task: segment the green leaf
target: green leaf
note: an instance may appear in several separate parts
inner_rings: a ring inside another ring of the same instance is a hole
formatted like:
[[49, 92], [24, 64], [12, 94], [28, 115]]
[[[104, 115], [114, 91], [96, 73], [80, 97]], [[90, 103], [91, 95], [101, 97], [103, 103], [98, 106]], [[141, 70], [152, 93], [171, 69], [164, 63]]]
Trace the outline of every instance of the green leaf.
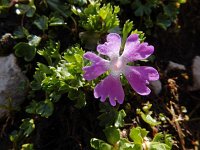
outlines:
[[28, 44], [31, 46], [33, 46], [37, 47], [39, 44], [41, 40], [41, 37], [39, 37], [35, 35], [29, 35], [27, 38], [29, 42]]
[[8, 5], [10, 2], [10, 0], [1, 0], [0, 3], [0, 5]]
[[144, 12], [144, 6], [141, 6], [135, 10], [135, 16], [143, 16]]
[[15, 129], [14, 132], [13, 130], [9, 136], [10, 141], [14, 143], [16, 143], [17, 139], [19, 139], [19, 135], [17, 131]]
[[148, 17], [150, 15], [152, 10], [151, 10], [154, 5], [152, 2], [147, 1], [145, 4], [141, 3], [141, 1], [140, 0], [136, 0], [134, 3], [134, 6], [133, 4], [135, 11], [135, 16], [141, 16], [139, 17], [144, 16], [145, 13]]
[[52, 115], [54, 109], [54, 105], [53, 104], [50, 100], [46, 99], [44, 102], [40, 102], [36, 110], [36, 113], [41, 115], [42, 117], [46, 117], [47, 118]]
[[143, 150], [142, 144], [135, 144], [132, 150]]
[[123, 35], [121, 49], [124, 49], [124, 46], [128, 35], [131, 31], [133, 28], [133, 22], [129, 20], [127, 20], [124, 25], [123, 28], [123, 32], [122, 30]]
[[104, 129], [104, 132], [106, 136], [107, 140], [110, 144], [115, 145], [120, 139], [120, 133], [118, 129], [114, 127], [108, 127]]
[[52, 74], [53, 72], [49, 67], [43, 64], [38, 62], [37, 64], [39, 68], [40, 71], [46, 74]]
[[76, 46], [72, 47], [65, 52], [64, 55], [64, 59], [71, 63], [75, 63], [74, 62], [81, 64], [83, 61], [82, 57], [84, 53], [84, 52], [79, 46]]
[[82, 75], [82, 68], [84, 64], [83, 63], [83, 56], [84, 52], [82, 48], [81, 48], [77, 45], [75, 46], [74, 46], [69, 49], [65, 52], [63, 57], [69, 64], [69, 68], [68, 68], [71, 73], [73, 73], [73, 72], [77, 74], [77, 73], [81, 73]]
[[80, 8], [73, 6], [72, 6], [71, 10], [74, 14], [78, 16], [78, 14], [79, 16], [81, 12], [82, 14], [82, 10]]
[[155, 126], [160, 124], [162, 122], [157, 122], [156, 120], [152, 118], [150, 114], [145, 114], [142, 112], [140, 112], [142, 119], [151, 126]]
[[88, 7], [84, 9], [82, 13], [78, 13], [75, 9], [74, 11], [75, 13], [80, 16], [80, 23], [83, 28], [89, 32], [95, 32], [99, 33], [100, 31], [100, 34], [105, 33], [109, 30], [118, 26], [119, 26], [119, 20], [117, 16], [118, 11], [119, 13], [120, 8], [117, 6], [112, 6], [112, 5], [108, 3], [106, 6], [105, 4], [101, 7], [100, 8], [101, 4], [99, 2], [95, 2], [89, 5], [88, 6]]
[[176, 3], [170, 3], [167, 5], [163, 5], [164, 13], [164, 14], [170, 18], [172, 20], [176, 19], [178, 12], [179, 12], [178, 9], [176, 5]]
[[127, 140], [129, 139], [121, 138], [119, 142], [119, 150], [133, 150], [134, 146], [134, 144], [129, 141]]
[[69, 0], [71, 4], [76, 4], [80, 6], [83, 6], [85, 4], [90, 3], [86, 1], [88, 0]]
[[164, 136], [162, 133], [157, 133], [154, 137], [152, 141], [155, 142], [163, 142]]
[[150, 148], [148, 149], [153, 150], [172, 150], [170, 149], [172, 148], [167, 145], [163, 143], [155, 142], [150, 142]]
[[58, 12], [63, 16], [66, 18], [67, 18], [71, 15], [70, 6], [71, 5], [67, 5], [59, 0], [48, 0], [47, 3], [52, 9]]
[[187, 0], [178, 0], [178, 2], [182, 4], [187, 2]]
[[129, 133], [130, 138], [134, 141], [134, 144], [139, 144], [140, 146], [143, 142], [143, 139], [148, 133], [149, 132], [145, 130], [147, 129], [143, 129], [140, 127], [135, 127], [137, 128], [132, 128], [130, 131], [130, 135]]
[[23, 4], [19, 3], [15, 4], [16, 9], [16, 13], [19, 15], [26, 14], [27, 17], [33, 17], [34, 14], [36, 10], [36, 8], [34, 4], [34, 0], [29, 0], [29, 3], [27, 4]]
[[123, 109], [119, 111], [117, 117], [115, 121], [115, 127], [123, 127], [124, 125], [124, 118], [126, 115], [125, 111]]
[[95, 49], [96, 47], [96, 45], [100, 39], [100, 33], [95, 32], [91, 31], [87, 31], [85, 32], [80, 32], [80, 34], [79, 35], [82, 42], [85, 43], [85, 48], [90, 49]]
[[132, 128], [130, 131], [130, 135], [129, 133], [130, 138], [134, 141], [135, 144], [142, 144], [143, 140], [143, 139], [141, 135], [140, 130], [139, 128]]
[[68, 96], [71, 100], [75, 100], [76, 102], [75, 107], [80, 108], [84, 107], [86, 104], [86, 97], [84, 92], [80, 90], [76, 91], [78, 90], [74, 90], [72, 89], [68, 92]]
[[26, 118], [28, 119], [23, 119], [22, 122], [23, 122], [20, 126], [20, 131], [22, 131], [24, 136], [28, 137], [32, 132], [35, 128], [34, 120], [32, 119]]
[[33, 74], [34, 79], [31, 83], [31, 86], [32, 90], [40, 90], [41, 88], [41, 84], [44, 79], [45, 79], [47, 71], [49, 74], [49, 67], [47, 70], [47, 66], [41, 63], [36, 64], [38, 65], [38, 68], [36, 68], [36, 71], [34, 75]]
[[102, 112], [102, 114], [98, 116], [98, 118], [100, 121], [99, 125], [102, 126], [109, 126], [114, 124], [118, 115], [118, 111], [113, 107], [109, 105], [111, 104], [105, 103], [100, 103], [100, 112]]
[[14, 46], [16, 56], [20, 57], [24, 57], [25, 62], [26, 61], [30, 61], [35, 57], [36, 51], [36, 50], [35, 46], [32, 46], [24, 42], [22, 42], [18, 43], [18, 44]]
[[172, 148], [172, 142], [173, 144], [172, 140], [173, 142], [172, 137], [170, 134], [167, 134], [157, 133], [154, 137], [152, 141], [153, 142], [165, 143], [167, 145], [171, 148]]
[[32, 104], [29, 104], [26, 108], [26, 112], [32, 114], [36, 114], [36, 111], [38, 104], [37, 102], [33, 100], [31, 103]]
[[48, 118], [48, 117], [52, 115], [54, 109], [54, 105], [53, 104], [50, 100], [46, 99], [45, 101], [35, 102], [37, 101], [32, 101], [30, 105], [28, 107], [27, 105], [26, 111], [27, 113], [36, 114], [40, 115], [40, 116]]
[[93, 137], [90, 141], [90, 143], [91, 147], [95, 149], [96, 150], [112, 150], [112, 146], [105, 142], [101, 140], [94, 138]]
[[28, 17], [32, 17], [34, 14], [36, 10], [36, 6], [34, 4], [34, 0], [29, 0], [29, 4], [30, 8], [27, 12], [26, 15]]
[[44, 16], [41, 16], [33, 22], [38, 28], [39, 29], [43, 31], [43, 32], [48, 29], [48, 17], [47, 17], [43, 15]]
[[157, 17], [156, 24], [165, 30], [167, 30], [168, 27], [171, 26], [171, 20], [169, 19], [170, 18], [165, 15], [159, 14]]
[[[38, 49], [38, 54], [44, 57], [46, 60], [49, 66], [57, 65], [57, 64], [61, 58], [61, 56], [59, 52], [60, 48], [60, 44], [59, 42], [55, 42], [51, 40], [49, 41], [48, 41], [46, 45], [43, 49], [39, 50]], [[54, 59], [54, 63], [53, 61]]]
[[85, 106], [86, 106], [87, 102], [86, 104], [85, 93], [81, 94], [83, 95], [81, 98], [77, 99], [77, 101], [75, 105], [76, 108], [81, 108]]
[[49, 21], [49, 26], [56, 26], [65, 25], [65, 23], [63, 19], [64, 18], [52, 17], [51, 17]]
[[21, 150], [34, 150], [33, 145], [34, 144], [26, 143], [28, 144], [23, 144], [21, 148]]
[[18, 27], [17, 28], [14, 32], [13, 34], [15, 39], [20, 38], [24, 38], [28, 36], [29, 35], [29, 31], [25, 28], [20, 26]]

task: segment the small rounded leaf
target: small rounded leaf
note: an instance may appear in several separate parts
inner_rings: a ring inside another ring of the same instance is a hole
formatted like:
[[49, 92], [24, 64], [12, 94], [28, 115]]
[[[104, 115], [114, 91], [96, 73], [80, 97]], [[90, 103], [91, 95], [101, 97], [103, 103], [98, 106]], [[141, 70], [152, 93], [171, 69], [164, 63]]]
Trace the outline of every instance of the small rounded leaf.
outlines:
[[115, 145], [120, 139], [120, 133], [118, 129], [114, 127], [107, 127], [104, 131], [105, 134], [108, 142], [113, 145]]

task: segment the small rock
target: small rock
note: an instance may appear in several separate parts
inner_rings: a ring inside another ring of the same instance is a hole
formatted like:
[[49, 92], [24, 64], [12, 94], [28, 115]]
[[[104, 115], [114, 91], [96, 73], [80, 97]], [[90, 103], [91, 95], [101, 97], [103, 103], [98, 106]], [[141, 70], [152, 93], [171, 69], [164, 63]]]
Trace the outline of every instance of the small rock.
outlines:
[[165, 73], [167, 73], [172, 70], [186, 70], [185, 66], [181, 64], [176, 63], [171, 61], [170, 60], [166, 70], [165, 69]]
[[162, 88], [162, 84], [160, 80], [155, 80], [157, 81], [151, 81], [150, 83], [150, 87], [156, 95], [160, 95], [158, 94], [161, 92]]
[[188, 89], [189, 91], [193, 91], [200, 90], [200, 56], [196, 56], [193, 60], [192, 70], [193, 78], [193, 86], [189, 87]]
[[9, 108], [11, 108], [11, 110], [15, 110], [19, 108], [20, 105], [24, 100], [25, 99], [28, 87], [27, 86], [28, 80], [26, 76], [21, 72], [21, 70], [16, 63], [16, 57], [12, 54], [8, 55], [10, 56], [0, 57], [0, 101], [0, 118], [4, 117], [4, 116], [8, 115], [9, 112]]

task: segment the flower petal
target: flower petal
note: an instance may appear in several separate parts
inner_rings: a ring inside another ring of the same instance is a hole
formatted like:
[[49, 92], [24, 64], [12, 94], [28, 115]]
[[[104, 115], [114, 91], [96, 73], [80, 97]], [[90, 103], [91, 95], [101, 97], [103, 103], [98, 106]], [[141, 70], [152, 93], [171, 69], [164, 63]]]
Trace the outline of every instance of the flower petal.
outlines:
[[92, 80], [96, 78], [108, 70], [108, 63], [110, 63], [106, 60], [105, 60], [97, 55], [91, 52], [86, 52], [88, 53], [85, 53], [83, 57], [91, 61], [92, 63], [92, 65], [90, 66], [83, 67], [83, 69], [85, 72], [83, 76], [86, 80]]
[[97, 98], [101, 97], [100, 101], [104, 102], [108, 96], [109, 98], [109, 100], [112, 106], [115, 106], [116, 105], [116, 101], [120, 104], [122, 104], [124, 100], [124, 91], [121, 84], [120, 79], [119, 77], [114, 77], [111, 75], [108, 76], [97, 85], [94, 90], [94, 97]]
[[131, 85], [131, 86], [138, 94], [142, 95], [146, 95], [150, 94], [151, 91], [146, 85], [150, 84], [149, 83], [149, 81], [154, 81], [159, 79], [159, 75], [157, 71], [157, 70], [152, 67], [148, 67], [144, 66], [138, 67], [127, 66], [125, 73], [125, 75], [127, 79]]
[[137, 34], [134, 34], [130, 35], [127, 39], [127, 40], [125, 44], [124, 53], [123, 51], [122, 57], [128, 62], [139, 60], [145, 59], [149, 57], [154, 51], [154, 47], [145, 42], [144, 43], [140, 43], [139, 39]]
[[119, 53], [121, 44], [121, 39], [120, 35], [119, 35], [115, 33], [111, 33], [107, 35], [107, 42], [103, 43], [105, 44], [100, 44], [97, 46], [97, 50], [100, 54], [109, 56], [111, 58], [115, 57], [119, 57]]

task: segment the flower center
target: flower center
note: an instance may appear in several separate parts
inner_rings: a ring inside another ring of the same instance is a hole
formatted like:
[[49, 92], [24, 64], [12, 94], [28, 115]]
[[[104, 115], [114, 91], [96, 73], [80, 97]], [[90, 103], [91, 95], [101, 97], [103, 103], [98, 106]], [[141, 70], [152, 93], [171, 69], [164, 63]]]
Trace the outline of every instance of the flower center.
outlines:
[[126, 63], [119, 57], [120, 58], [115, 58], [111, 60], [110, 65], [110, 70], [112, 75], [114, 76], [118, 76], [123, 73], [124, 69], [125, 69]]

